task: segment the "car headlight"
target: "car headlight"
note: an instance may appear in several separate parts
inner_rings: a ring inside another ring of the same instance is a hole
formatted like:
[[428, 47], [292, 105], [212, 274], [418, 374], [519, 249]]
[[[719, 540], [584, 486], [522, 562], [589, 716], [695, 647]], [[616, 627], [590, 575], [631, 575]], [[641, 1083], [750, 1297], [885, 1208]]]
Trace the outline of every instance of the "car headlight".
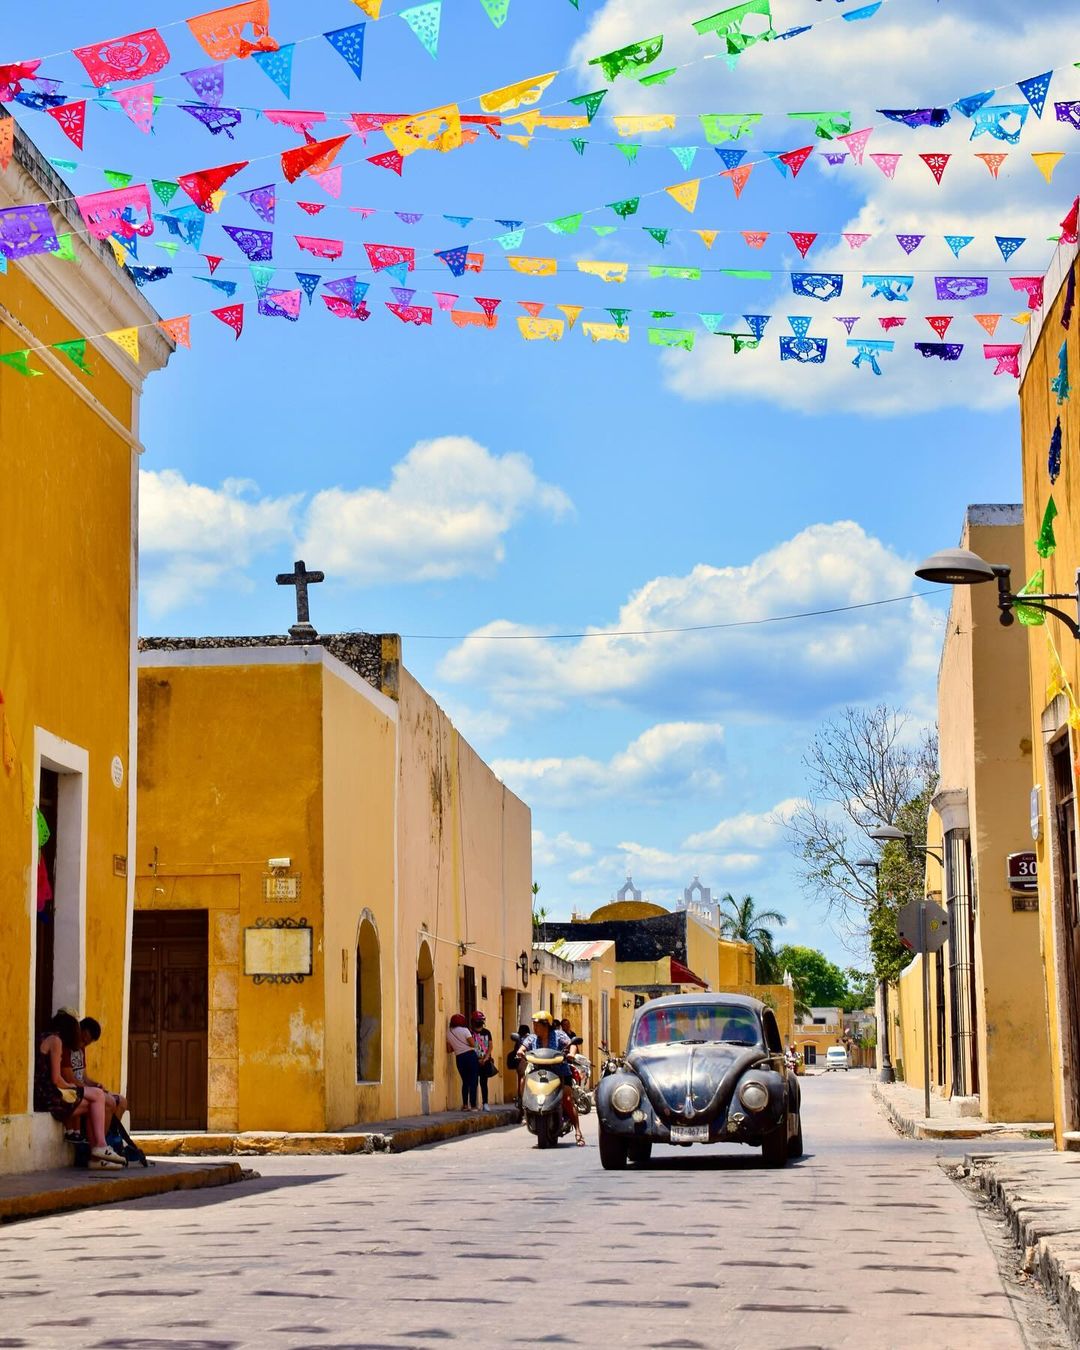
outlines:
[[769, 1094], [767, 1089], [762, 1083], [752, 1080], [742, 1085], [739, 1091], [739, 1100], [747, 1110], [755, 1112], [762, 1111], [769, 1103]]
[[611, 1103], [614, 1109], [621, 1114], [630, 1114], [637, 1108], [641, 1100], [641, 1093], [636, 1084], [628, 1081], [619, 1084], [613, 1091], [611, 1095]]

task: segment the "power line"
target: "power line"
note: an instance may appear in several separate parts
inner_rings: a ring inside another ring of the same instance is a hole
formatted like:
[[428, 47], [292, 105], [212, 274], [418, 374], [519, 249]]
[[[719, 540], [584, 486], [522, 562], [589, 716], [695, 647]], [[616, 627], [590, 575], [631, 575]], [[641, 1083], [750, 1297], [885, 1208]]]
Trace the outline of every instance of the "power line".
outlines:
[[605, 639], [624, 637], [643, 637], [731, 629], [793, 621], [856, 611], [904, 602], [946, 592], [924, 591], [870, 602], [754, 619], [697, 625], [639, 630], [612, 630], [596, 632], [531, 633], [493, 634], [476, 633], [468, 634], [402, 634], [401, 638], [413, 641], [535, 641]]

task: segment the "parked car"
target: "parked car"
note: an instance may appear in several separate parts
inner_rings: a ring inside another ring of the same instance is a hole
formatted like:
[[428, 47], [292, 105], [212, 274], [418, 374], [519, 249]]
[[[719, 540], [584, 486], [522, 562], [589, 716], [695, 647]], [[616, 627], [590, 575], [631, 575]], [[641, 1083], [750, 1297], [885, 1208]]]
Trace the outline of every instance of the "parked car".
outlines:
[[842, 1045], [827, 1048], [826, 1059], [826, 1071], [842, 1069], [846, 1071], [851, 1067], [847, 1050]]
[[788, 1067], [774, 1012], [759, 1001], [743, 996], [704, 993], [669, 996], [650, 1001], [635, 1012], [625, 1055], [608, 1061], [595, 1093], [601, 1164], [608, 1170], [648, 1162], [654, 1143], [681, 1145], [739, 1143], [761, 1148], [765, 1166], [782, 1168], [789, 1158], [802, 1157], [801, 1092], [795, 1075]]

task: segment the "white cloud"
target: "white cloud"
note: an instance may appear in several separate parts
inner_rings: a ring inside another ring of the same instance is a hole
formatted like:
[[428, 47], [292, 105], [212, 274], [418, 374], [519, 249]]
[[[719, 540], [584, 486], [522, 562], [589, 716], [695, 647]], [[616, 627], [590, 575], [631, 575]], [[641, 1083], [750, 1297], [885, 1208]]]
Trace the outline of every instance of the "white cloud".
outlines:
[[709, 829], [689, 835], [683, 843], [686, 849], [722, 850], [743, 847], [761, 849], [770, 848], [785, 841], [785, 824], [803, 803], [800, 798], [787, 798], [765, 813], [743, 812], [724, 819]]
[[[999, 85], [998, 102], [1024, 102], [1009, 82], [1053, 68], [1061, 62], [1062, 33], [1073, 8], [1061, 0], [1020, 8], [998, 0], [958, 1], [946, 9], [930, 0], [907, 0], [862, 23], [830, 22], [791, 42], [762, 43], [745, 52], [734, 72], [703, 56], [719, 49], [715, 36], [697, 37], [690, 22], [702, 14], [697, 0], [670, 0], [659, 23], [652, 0], [607, 0], [573, 51], [583, 85], [596, 79], [585, 58], [663, 30], [666, 42], [660, 65], [693, 62], [667, 85], [647, 91], [628, 79], [614, 82], [602, 112], [765, 110], [767, 114], [810, 108], [849, 108], [856, 127], [875, 126], [868, 150], [903, 153], [895, 180], [887, 180], [870, 161], [830, 168], [816, 155], [790, 187], [789, 205], [776, 229], [820, 230], [823, 236], [804, 262], [790, 244], [782, 257], [749, 251], [735, 231], [765, 224], [753, 209], [775, 172], [766, 164], [757, 165], [739, 202], [720, 178], [704, 182], [694, 225], [713, 226], [722, 212], [728, 227], [709, 256], [712, 266], [778, 267], [817, 272], [846, 269], [843, 299], [827, 304], [793, 295], [786, 276], [764, 290], [745, 284], [728, 302], [733, 328], [742, 312], [774, 313], [760, 351], [733, 354], [730, 340], [701, 334], [692, 353], [669, 351], [662, 354], [667, 387], [690, 400], [763, 400], [809, 413], [833, 411], [841, 399], [846, 410], [879, 417], [957, 405], [985, 411], [1008, 405], [1017, 395], [1013, 379], [994, 376], [981, 351], [984, 341], [1021, 342], [1025, 330], [1010, 321], [1027, 301], [1009, 289], [1007, 275], [1041, 275], [1050, 254], [1046, 241], [1064, 212], [1066, 161], [1054, 186], [1044, 183], [1028, 151], [1066, 147], [1051, 102], [1080, 97], [1080, 75], [1069, 69], [1056, 72], [1042, 125], [1031, 114], [1020, 146], [1014, 148], [983, 136], [971, 143], [972, 124], [957, 113], [945, 128], [912, 130], [883, 120], [874, 109], [948, 104], [965, 94]], [[778, 344], [788, 313], [812, 315], [810, 334], [831, 339], [824, 367], [779, 361]], [[988, 298], [964, 305], [935, 299], [933, 272], [992, 275]], [[917, 274], [910, 303], [871, 301], [860, 285], [860, 271]], [[856, 354], [834, 314], [861, 317], [852, 337], [894, 340], [895, 350], [881, 355], [882, 375], [850, 365]], [[938, 340], [923, 316], [944, 313], [956, 316], [948, 341], [964, 341], [965, 351], [956, 364], [918, 355], [912, 343]], [[762, 157], [761, 145], [797, 145], [796, 127], [768, 114], [751, 143], [739, 142], [752, 159]], [[830, 17], [821, 5], [788, 6], [776, 18], [778, 28]], [[862, 199], [847, 219], [835, 220], [829, 182]], [[928, 150], [954, 154], [939, 188], [918, 154]], [[1029, 241], [1012, 262], [1004, 265], [993, 235], [1025, 235]], [[972, 153], [979, 150], [1010, 152], [997, 180]], [[993, 340], [969, 317], [973, 312], [1004, 313]], [[926, 234], [926, 241], [908, 259], [892, 237], [896, 233]], [[826, 230], [880, 235], [856, 252]], [[945, 234], [974, 234], [976, 241], [955, 258], [940, 237]], [[904, 327], [884, 333], [876, 321], [883, 314], [907, 317]], [[691, 138], [681, 124], [675, 143]]]
[[716, 790], [722, 780], [717, 768], [723, 757], [723, 728], [717, 724], [681, 722], [659, 724], [650, 728], [606, 762], [585, 756], [493, 760], [492, 769], [528, 802], [573, 804], [585, 797], [658, 795], [675, 790], [700, 793]]
[[[742, 876], [755, 871], [763, 863], [759, 854], [744, 852], [721, 853], [687, 850], [671, 851], [632, 841], [619, 842], [616, 848], [593, 863], [570, 872], [569, 879], [574, 885], [616, 890], [624, 877], [632, 875], [637, 886], [646, 890], [658, 884], [680, 883], [684, 887], [694, 875], [725, 878], [721, 891], [727, 887], [726, 875], [733, 873]], [[714, 885], [714, 896], [720, 894]]]
[[140, 470], [140, 544], [142, 588], [154, 617], [195, 600], [228, 581], [230, 585], [242, 584], [242, 570], [260, 553], [288, 542], [292, 536], [292, 518], [301, 496], [257, 497], [257, 487], [248, 480], [226, 479], [218, 490], [188, 481], [177, 470]]
[[[654, 578], [627, 599], [611, 625], [590, 630], [595, 636], [574, 642], [555, 642], [539, 637], [510, 642], [467, 641], [448, 652], [440, 666], [443, 679], [487, 689], [494, 703], [521, 716], [559, 708], [576, 701], [646, 705], [654, 709], [714, 712], [720, 708], [739, 716], [810, 716], [841, 704], [871, 697], [903, 696], [923, 685], [936, 668], [940, 626], [924, 600], [912, 600], [824, 618], [780, 623], [768, 622], [775, 616], [867, 603], [910, 594], [916, 586], [909, 563], [852, 521], [813, 525], [742, 566], [718, 567], [702, 563], [684, 576]], [[653, 630], [757, 620], [754, 626], [648, 636], [615, 636], [612, 630]], [[527, 632], [520, 626], [501, 619], [475, 631], [480, 635]], [[578, 782], [597, 774], [586, 760], [579, 765]], [[528, 773], [534, 783], [546, 772], [540, 760]], [[551, 761], [552, 773], [563, 775], [566, 761]]]
[[593, 850], [589, 843], [575, 838], [565, 831], [561, 831], [551, 837], [540, 830], [534, 829], [532, 833], [532, 855], [534, 867], [550, 867], [560, 863], [591, 857]]
[[573, 509], [564, 491], [537, 478], [529, 459], [520, 453], [495, 454], [468, 437], [448, 436], [418, 443], [392, 470], [389, 487], [332, 488], [321, 490], [306, 504], [304, 494], [261, 496], [251, 480], [227, 479], [217, 488], [190, 482], [174, 469], [140, 472], [140, 548], [143, 559], [142, 589], [153, 617], [193, 602], [225, 584], [242, 589], [252, 588], [243, 571], [256, 556], [275, 550], [280, 558], [311, 557], [336, 579], [352, 585], [419, 582], [488, 574], [504, 559], [506, 536], [525, 514], [537, 511], [559, 520]]
[[309, 506], [302, 547], [321, 560], [324, 568], [356, 584], [453, 579], [461, 575], [488, 575], [504, 558], [506, 533], [528, 511], [538, 511], [560, 519], [573, 509], [564, 491], [538, 479], [528, 458], [515, 452], [497, 456], [467, 436], [446, 436], [418, 443], [393, 470], [389, 488], [329, 489], [316, 493]]

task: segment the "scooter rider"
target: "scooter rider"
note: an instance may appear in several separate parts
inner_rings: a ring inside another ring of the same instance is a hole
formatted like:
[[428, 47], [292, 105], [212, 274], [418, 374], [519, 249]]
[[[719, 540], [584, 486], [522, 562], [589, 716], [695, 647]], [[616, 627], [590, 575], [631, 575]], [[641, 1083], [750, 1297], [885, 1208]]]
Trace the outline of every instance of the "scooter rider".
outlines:
[[[522, 1059], [532, 1049], [556, 1049], [569, 1054], [573, 1048], [572, 1039], [559, 1027], [554, 1025], [552, 1015], [545, 1011], [538, 1011], [532, 1018], [533, 1032], [519, 1043], [518, 1054]], [[576, 1107], [573, 1100], [571, 1071], [569, 1064], [565, 1062], [556, 1069], [563, 1083], [563, 1111], [574, 1128], [577, 1146], [584, 1147], [586, 1142], [582, 1133]]]

